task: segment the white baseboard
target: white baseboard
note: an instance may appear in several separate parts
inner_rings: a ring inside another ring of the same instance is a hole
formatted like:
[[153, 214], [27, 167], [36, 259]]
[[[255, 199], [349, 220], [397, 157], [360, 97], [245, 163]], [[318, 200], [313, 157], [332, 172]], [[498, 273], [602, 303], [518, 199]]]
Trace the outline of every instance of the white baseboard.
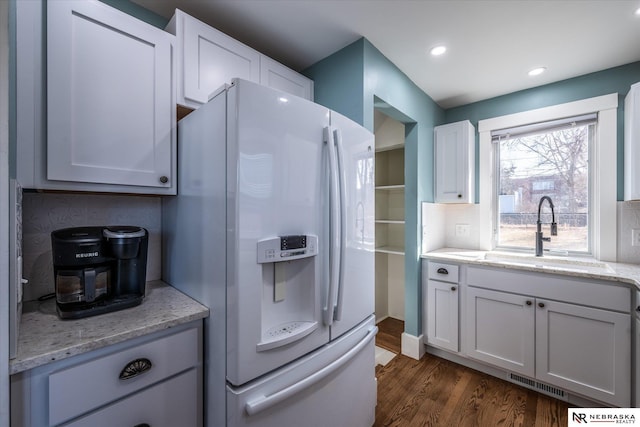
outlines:
[[417, 337], [403, 332], [401, 336], [401, 353], [406, 356], [419, 360], [424, 356], [425, 353], [424, 338], [423, 334]]

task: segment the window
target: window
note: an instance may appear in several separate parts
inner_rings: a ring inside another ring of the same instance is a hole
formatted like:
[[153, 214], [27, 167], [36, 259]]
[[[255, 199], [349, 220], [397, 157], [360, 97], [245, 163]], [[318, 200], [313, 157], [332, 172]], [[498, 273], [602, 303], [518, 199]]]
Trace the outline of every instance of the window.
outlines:
[[[477, 207], [477, 218], [479, 230], [478, 247], [482, 250], [491, 250], [496, 248], [497, 222], [497, 210], [515, 210], [516, 202], [514, 194], [501, 196], [498, 192], [496, 181], [496, 166], [495, 145], [492, 140], [501, 129], [512, 129], [534, 123], [548, 123], [560, 118], [573, 117], [597, 113], [597, 126], [594, 125], [588, 162], [590, 179], [588, 208], [591, 255], [600, 260], [607, 261], [617, 261], [617, 210], [618, 94], [614, 93], [591, 98], [480, 120], [478, 124], [479, 138], [478, 172], [479, 184], [479, 203]], [[553, 184], [540, 182], [535, 188], [556, 187], [560, 184], [554, 180]], [[545, 236], [548, 236], [548, 228], [544, 227]], [[540, 181], [552, 181], [546, 177]], [[502, 199], [503, 203], [498, 204], [497, 199]], [[530, 233], [535, 237], [535, 228]], [[545, 247], [550, 247], [549, 242], [545, 242]], [[554, 236], [552, 241], [558, 237]], [[509, 203], [513, 205], [511, 209]]]
[[556, 249], [576, 253], [591, 254], [591, 248], [589, 211], [591, 196], [589, 156], [595, 135], [596, 114], [575, 117], [491, 132], [496, 158], [496, 192], [498, 196], [495, 200], [498, 205], [494, 208], [496, 229], [496, 246], [502, 248], [535, 249], [535, 235], [539, 205], [543, 235], [550, 237], [549, 225], [552, 221], [551, 209], [546, 201], [540, 206], [541, 197], [546, 196], [553, 200], [555, 220], [558, 225], [558, 234], [545, 243], [545, 249]]

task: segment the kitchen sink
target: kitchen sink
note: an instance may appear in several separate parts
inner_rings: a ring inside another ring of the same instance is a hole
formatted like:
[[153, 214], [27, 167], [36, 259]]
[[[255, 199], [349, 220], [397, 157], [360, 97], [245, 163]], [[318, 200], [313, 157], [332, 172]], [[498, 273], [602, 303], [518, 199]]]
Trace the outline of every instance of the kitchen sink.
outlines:
[[490, 262], [510, 265], [533, 266], [537, 268], [551, 270], [559, 270], [592, 273], [612, 273], [614, 272], [608, 264], [594, 259], [559, 256], [549, 256], [537, 257], [532, 254], [521, 254], [492, 251], [485, 253], [483, 258], [479, 258]]

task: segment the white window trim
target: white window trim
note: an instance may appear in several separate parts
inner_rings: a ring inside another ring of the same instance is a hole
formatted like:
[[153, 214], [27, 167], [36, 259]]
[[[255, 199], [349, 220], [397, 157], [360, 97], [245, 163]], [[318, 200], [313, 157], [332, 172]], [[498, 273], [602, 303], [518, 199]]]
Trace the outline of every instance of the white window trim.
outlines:
[[572, 116], [598, 112], [598, 122], [595, 149], [591, 158], [592, 180], [594, 187], [590, 216], [593, 239], [593, 256], [599, 260], [615, 262], [617, 257], [617, 120], [618, 94], [614, 93], [597, 97], [478, 121], [479, 142], [479, 224], [487, 225], [480, 228], [479, 245], [481, 250], [493, 250], [495, 244], [493, 240], [494, 220], [493, 210], [496, 205], [494, 202], [497, 196], [493, 182], [495, 171], [491, 131]]

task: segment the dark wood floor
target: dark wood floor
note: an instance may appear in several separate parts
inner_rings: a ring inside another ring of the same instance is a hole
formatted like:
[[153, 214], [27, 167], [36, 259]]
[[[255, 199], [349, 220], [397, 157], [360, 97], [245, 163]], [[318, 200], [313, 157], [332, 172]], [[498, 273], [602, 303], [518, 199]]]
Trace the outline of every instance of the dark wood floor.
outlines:
[[[536, 426], [543, 427], [566, 426], [568, 404], [513, 384], [428, 354], [420, 362], [400, 354], [385, 366], [376, 367], [378, 383], [378, 397], [375, 426], [433, 426], [452, 427]], [[386, 319], [378, 324], [380, 330], [376, 339], [376, 345], [400, 353], [400, 335], [403, 330], [403, 322], [393, 319]]]

